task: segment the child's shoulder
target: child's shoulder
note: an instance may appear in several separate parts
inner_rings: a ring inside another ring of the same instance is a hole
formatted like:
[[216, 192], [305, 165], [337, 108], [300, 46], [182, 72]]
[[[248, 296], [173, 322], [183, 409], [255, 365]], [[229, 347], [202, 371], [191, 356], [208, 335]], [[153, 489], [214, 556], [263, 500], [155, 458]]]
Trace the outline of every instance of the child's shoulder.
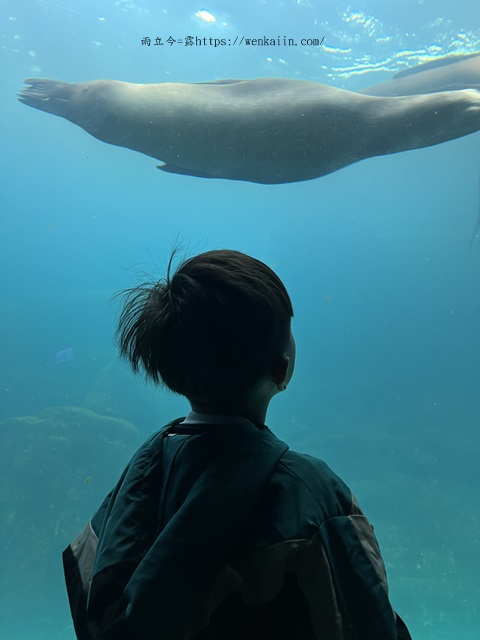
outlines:
[[289, 449], [282, 457], [272, 478], [272, 482], [281, 485], [284, 493], [295, 495], [296, 500], [305, 505], [316, 505], [325, 516], [348, 515], [352, 509], [352, 494], [346, 483], [321, 459]]

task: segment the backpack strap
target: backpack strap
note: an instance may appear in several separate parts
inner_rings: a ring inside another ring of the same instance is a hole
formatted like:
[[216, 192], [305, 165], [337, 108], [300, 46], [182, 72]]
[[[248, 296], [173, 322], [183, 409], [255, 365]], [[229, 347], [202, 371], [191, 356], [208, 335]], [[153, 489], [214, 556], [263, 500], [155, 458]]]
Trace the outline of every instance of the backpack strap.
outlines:
[[90, 587], [92, 571], [98, 542], [98, 538], [92, 526], [91, 520], [65, 550], [62, 555], [65, 579], [68, 597], [75, 630], [78, 640], [93, 640], [88, 628], [86, 617], [88, 592]]

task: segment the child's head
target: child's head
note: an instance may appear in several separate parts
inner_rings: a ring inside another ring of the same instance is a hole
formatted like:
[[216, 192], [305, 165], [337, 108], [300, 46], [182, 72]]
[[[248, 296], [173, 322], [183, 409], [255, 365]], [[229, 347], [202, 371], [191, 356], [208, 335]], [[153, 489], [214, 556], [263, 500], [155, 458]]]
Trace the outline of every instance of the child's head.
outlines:
[[284, 355], [291, 339], [290, 326], [293, 310], [289, 296], [281, 280], [267, 265], [238, 251], [217, 250], [204, 253], [185, 261], [171, 274], [171, 259], [165, 280], [137, 287], [124, 292], [124, 306], [118, 323], [117, 334], [121, 354], [127, 358], [136, 372], [143, 368], [147, 377], [192, 400], [211, 401], [221, 398], [225, 400], [242, 395], [271, 372], [277, 360]]

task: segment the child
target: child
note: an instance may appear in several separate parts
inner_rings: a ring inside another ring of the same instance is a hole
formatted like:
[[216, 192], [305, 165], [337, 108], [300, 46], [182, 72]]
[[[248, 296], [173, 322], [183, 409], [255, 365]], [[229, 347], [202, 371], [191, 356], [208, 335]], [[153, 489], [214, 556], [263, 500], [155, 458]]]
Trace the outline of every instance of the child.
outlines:
[[383, 563], [374, 533], [347, 486], [321, 461], [289, 450], [264, 424], [272, 396], [287, 389], [295, 364], [295, 345], [290, 327], [293, 310], [286, 288], [273, 271], [258, 260], [236, 251], [208, 251], [182, 263], [172, 276], [170, 259], [166, 280], [126, 291], [117, 332], [121, 354], [129, 360], [135, 372], [143, 370], [149, 379], [187, 397], [193, 411], [186, 417], [175, 420], [151, 437], [136, 454], [87, 527], [64, 552], [66, 580], [77, 637], [84, 640], [410, 640], [409, 631], [390, 605]]

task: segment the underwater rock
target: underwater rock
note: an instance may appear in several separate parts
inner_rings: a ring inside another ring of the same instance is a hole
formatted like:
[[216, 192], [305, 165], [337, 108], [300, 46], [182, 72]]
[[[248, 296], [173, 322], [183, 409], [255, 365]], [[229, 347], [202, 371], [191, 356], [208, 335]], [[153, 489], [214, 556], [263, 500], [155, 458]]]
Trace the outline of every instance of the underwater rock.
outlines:
[[146, 385], [141, 378], [132, 376], [131, 370], [116, 356], [106, 364], [98, 369], [93, 377], [87, 390], [82, 405], [96, 412], [114, 417], [121, 417], [134, 422], [142, 433], [147, 434], [153, 430], [162, 426], [174, 417], [184, 415], [184, 408], [177, 415], [173, 409], [173, 416], [170, 412], [170, 403], [166, 397], [160, 404], [158, 389], [152, 385]]
[[52, 592], [63, 590], [63, 578], [61, 566], [61, 552], [83, 526], [115, 483], [120, 473], [140, 443], [140, 437], [135, 426], [126, 421], [101, 415], [80, 406], [46, 408], [34, 416], [15, 417], [0, 422], [0, 478], [0, 551], [2, 558], [2, 580], [8, 587], [8, 593], [2, 594], [3, 606], [8, 606], [5, 598], [13, 604], [31, 599], [39, 606], [41, 602], [47, 604]]

